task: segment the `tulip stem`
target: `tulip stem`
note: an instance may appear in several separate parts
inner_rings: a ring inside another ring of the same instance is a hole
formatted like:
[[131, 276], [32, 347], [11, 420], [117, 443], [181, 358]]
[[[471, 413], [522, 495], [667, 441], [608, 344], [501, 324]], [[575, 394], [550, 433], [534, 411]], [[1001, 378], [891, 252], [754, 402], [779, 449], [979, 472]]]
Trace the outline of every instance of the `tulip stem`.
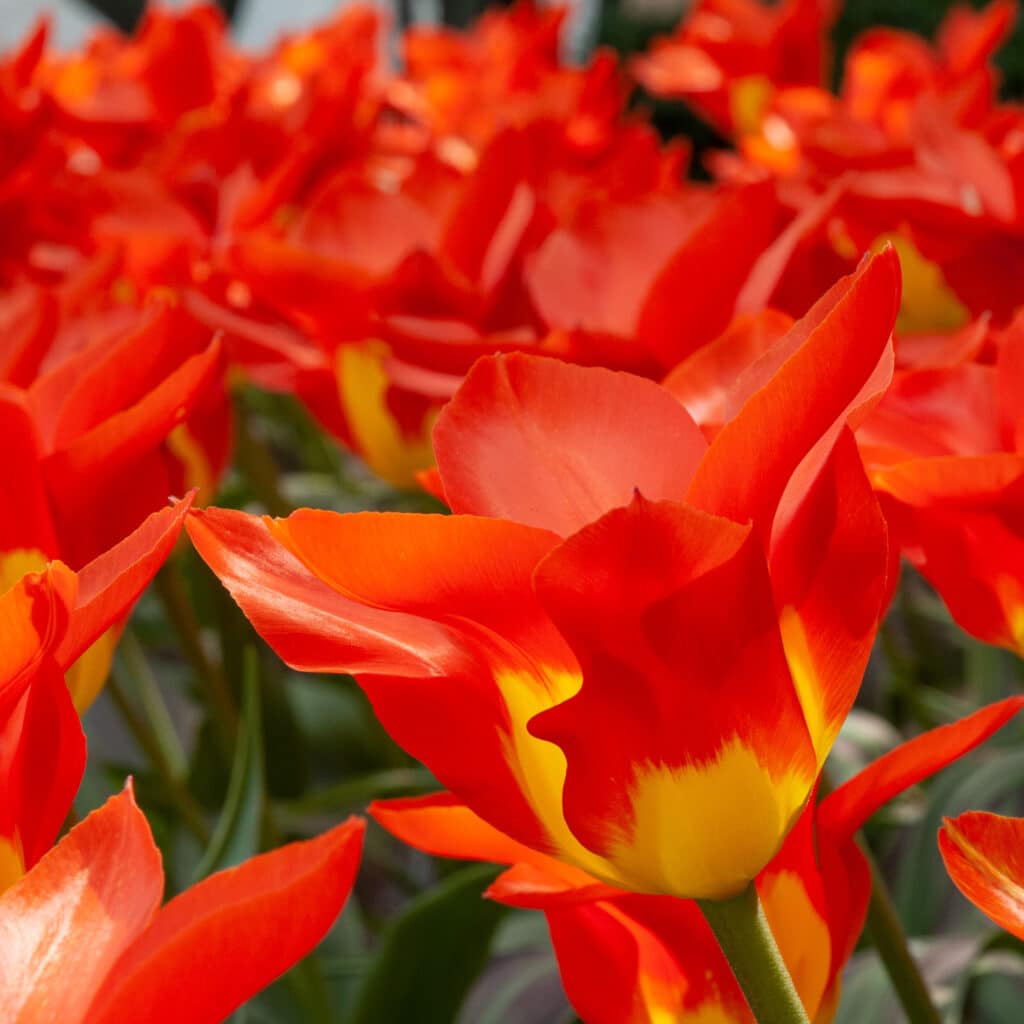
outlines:
[[752, 883], [737, 896], [724, 900], [697, 900], [698, 905], [715, 936], [758, 1024], [809, 1024], [809, 1019], [783, 960], [760, 903], [755, 887]]
[[264, 442], [253, 433], [243, 399], [237, 393], [234, 397], [235, 415], [235, 462], [255, 496], [271, 516], [285, 517], [293, 510], [293, 506], [281, 493], [278, 465], [274, 457]]
[[175, 562], [171, 561], [164, 565], [155, 578], [155, 590], [168, 621], [176, 633], [188, 661], [209, 705], [222, 753], [230, 761], [238, 722], [238, 713], [222, 666], [208, 656], [201, 639], [201, 627], [181, 574]]
[[871, 874], [871, 893], [866, 922], [866, 930], [885, 968], [909, 1021], [913, 1024], [941, 1024], [941, 1018], [909, 947], [905, 931], [876, 861], [865, 843], [860, 839], [859, 845], [869, 865]]
[[186, 777], [188, 770], [188, 759], [161, 693], [160, 688], [141, 646], [130, 628], [126, 628], [120, 641], [118, 654], [133, 684], [149, 726], [171, 775], [180, 779]]
[[175, 774], [165, 755], [161, 744], [143, 715], [137, 710], [120, 678], [117, 667], [110, 672], [106, 688], [118, 709], [124, 722], [142, 751], [148, 756], [165, 787], [168, 796], [178, 810], [185, 825], [202, 846], [209, 845], [210, 831], [202, 812], [181, 778]]

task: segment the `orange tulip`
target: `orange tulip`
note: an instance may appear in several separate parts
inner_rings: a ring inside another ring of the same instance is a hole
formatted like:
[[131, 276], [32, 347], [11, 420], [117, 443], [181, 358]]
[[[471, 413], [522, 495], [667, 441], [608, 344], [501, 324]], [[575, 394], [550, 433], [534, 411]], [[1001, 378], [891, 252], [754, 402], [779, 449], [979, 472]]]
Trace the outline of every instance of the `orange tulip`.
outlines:
[[[403, 840], [434, 855], [512, 864], [488, 889], [486, 896], [511, 905], [542, 910], [546, 915], [566, 993], [579, 1015], [592, 1024], [654, 1024], [667, 1018], [679, 1024], [699, 1024], [710, 1019], [723, 1024], [749, 1024], [753, 1020], [719, 947], [694, 902], [624, 892], [518, 843], [487, 824], [449, 793], [373, 804], [369, 812], [382, 825]], [[819, 1024], [829, 1022], [840, 1000], [841, 973], [859, 939], [867, 911], [871, 885], [868, 866], [853, 837], [873, 812], [899, 793], [935, 773], [985, 740], [1024, 705], [1024, 698], [1011, 698], [910, 740], [874, 762], [802, 815], [783, 847], [759, 875], [756, 883], [768, 921], [809, 1017]]]
[[482, 818], [520, 842], [624, 889], [719, 899], [742, 891], [775, 854], [812, 792], [821, 765], [856, 694], [881, 611], [888, 553], [883, 523], [845, 424], [878, 391], [898, 294], [896, 257], [889, 251], [840, 284], [772, 350], [736, 414], [709, 445], [687, 413], [666, 391], [640, 378], [520, 356], [481, 360], [439, 421], [434, 437], [441, 483], [453, 517], [299, 512], [278, 522], [215, 509], [189, 518], [192, 541], [264, 637], [294, 668], [355, 673], [390, 733]]
[[1024, 415], [1019, 396], [1024, 393], [1024, 316], [1019, 316], [1007, 331], [995, 335], [996, 361], [966, 360], [947, 367], [898, 374], [893, 388], [864, 426], [861, 442], [893, 534], [909, 561], [932, 583], [961, 627], [980, 639], [1024, 654]]
[[76, 694], [73, 674], [81, 674], [82, 656], [100, 644], [100, 655], [110, 656], [101, 640], [113, 624], [120, 622], [173, 548], [192, 497], [152, 515], [134, 533], [75, 573], [59, 560], [44, 566], [42, 572], [28, 572], [0, 596], [0, 805], [0, 891], [12, 883], [49, 848], [70, 809], [85, 767], [85, 739], [71, 700]]
[[[232, 421], [223, 386], [223, 364], [219, 344], [171, 303], [153, 302], [142, 310], [95, 295], [81, 301], [69, 285], [57, 293], [31, 287], [8, 296], [14, 322], [0, 345], [0, 428], [6, 436], [9, 454], [0, 488], [0, 592], [24, 575], [59, 557], [77, 571], [123, 538], [171, 495], [196, 487], [206, 501], [212, 496], [227, 459]], [[102, 687], [121, 624], [118, 620], [69, 677], [77, 708], [84, 711]], [[87, 290], [94, 282], [88, 277], [78, 284]]]
[[657, 39], [648, 53], [634, 61], [633, 70], [641, 84], [654, 95], [684, 98], [693, 103], [714, 125], [727, 134], [745, 134], [755, 126], [773, 90], [780, 87], [821, 86], [825, 78], [828, 49], [825, 37], [836, 14], [834, 0], [789, 0], [769, 7], [755, 0], [702, 0], [694, 4], [671, 37]]

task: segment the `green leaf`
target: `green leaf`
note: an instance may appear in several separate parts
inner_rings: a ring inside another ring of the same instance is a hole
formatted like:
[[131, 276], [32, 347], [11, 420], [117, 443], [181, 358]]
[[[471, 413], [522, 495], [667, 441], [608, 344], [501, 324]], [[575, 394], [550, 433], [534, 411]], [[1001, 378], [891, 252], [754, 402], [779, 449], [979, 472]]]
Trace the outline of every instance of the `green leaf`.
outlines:
[[243, 682], [243, 707], [231, 776], [224, 808], [205, 854], [197, 870], [197, 879], [243, 862], [259, 851], [261, 824], [264, 801], [264, 771], [257, 652], [249, 647], [244, 654], [245, 668]]
[[490, 944], [506, 908], [481, 897], [482, 891], [497, 875], [497, 869], [490, 866], [473, 866], [456, 871], [441, 884], [413, 901], [385, 932], [382, 943], [359, 993], [349, 1024], [379, 1024], [384, 1021], [414, 1021], [418, 1024], [451, 1024], [476, 977], [487, 961]]

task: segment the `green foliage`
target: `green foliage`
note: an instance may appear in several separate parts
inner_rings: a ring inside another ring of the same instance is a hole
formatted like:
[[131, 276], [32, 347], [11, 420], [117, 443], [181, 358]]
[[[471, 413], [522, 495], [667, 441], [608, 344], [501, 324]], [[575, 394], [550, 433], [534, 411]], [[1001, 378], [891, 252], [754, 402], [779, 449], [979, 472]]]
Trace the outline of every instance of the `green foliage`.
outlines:
[[377, 1024], [384, 1021], [415, 1021], [419, 1024], [451, 1024], [472, 983], [487, 960], [490, 943], [506, 908], [480, 897], [483, 888], [496, 876], [496, 868], [476, 866], [459, 870], [434, 889], [417, 897], [386, 931], [372, 967], [365, 979], [349, 1024]]
[[247, 652], [247, 669], [244, 687], [241, 724], [236, 746], [235, 758], [224, 807], [209, 845], [196, 872], [197, 879], [241, 863], [259, 852], [261, 825], [264, 802], [264, 766], [258, 670], [258, 656], [254, 648]]

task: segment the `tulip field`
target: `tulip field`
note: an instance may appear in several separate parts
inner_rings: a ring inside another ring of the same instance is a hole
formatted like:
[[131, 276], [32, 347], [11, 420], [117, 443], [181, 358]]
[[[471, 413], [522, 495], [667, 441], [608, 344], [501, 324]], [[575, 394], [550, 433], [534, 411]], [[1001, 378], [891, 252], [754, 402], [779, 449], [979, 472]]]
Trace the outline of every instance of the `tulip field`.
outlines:
[[132, 33], [105, 26], [72, 51], [53, 45], [45, 18], [0, 60], [0, 1024], [1020, 1024], [1024, 1017], [1024, 284], [1024, 51], [1015, 0], [932, 5], [931, 34], [877, 24], [846, 33], [841, 0], [693, 0], [669, 27], [617, 49], [570, 31], [580, 10], [514, 0], [457, 29], [354, 3], [259, 50], [242, 48], [218, 5], [150, 6]]

